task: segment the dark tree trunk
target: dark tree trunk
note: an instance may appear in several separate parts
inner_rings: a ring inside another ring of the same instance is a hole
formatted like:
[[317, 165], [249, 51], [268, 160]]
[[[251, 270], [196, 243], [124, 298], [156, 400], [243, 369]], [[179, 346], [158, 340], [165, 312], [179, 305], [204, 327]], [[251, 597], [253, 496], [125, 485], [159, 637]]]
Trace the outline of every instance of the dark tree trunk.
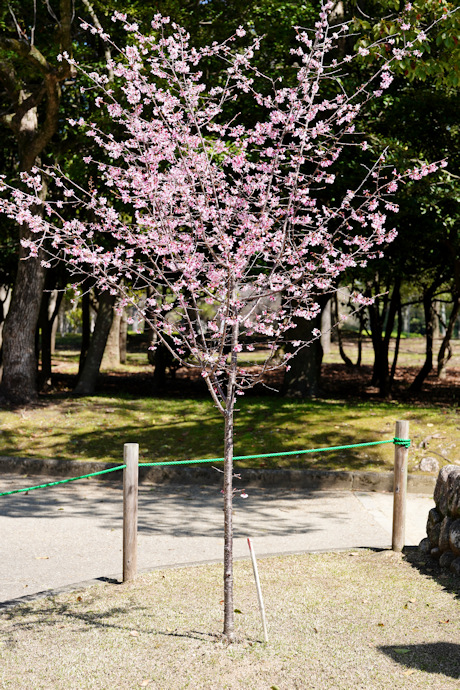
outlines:
[[423, 305], [426, 331], [425, 338], [426, 343], [425, 362], [412, 383], [409, 388], [409, 392], [420, 392], [424, 382], [432, 370], [433, 366], [433, 346], [435, 326], [435, 322], [437, 315], [434, 306], [434, 294], [439, 284], [435, 283], [425, 290], [423, 297]]
[[[20, 171], [30, 171], [56, 132], [59, 120], [60, 84], [70, 73], [70, 67], [66, 60], [53, 65], [32, 41], [28, 42], [27, 36], [24, 30], [19, 40], [0, 34], [0, 43], [4, 56], [0, 62], [0, 78], [10, 102], [0, 117], [2, 122], [11, 129], [17, 141]], [[26, 403], [37, 396], [37, 361], [35, 349], [35, 337], [46, 270], [41, 263], [42, 256], [21, 261], [29, 252], [19, 245], [19, 263], [9, 312], [4, 326], [3, 374], [1, 388], [2, 395], [16, 403]], [[71, 37], [70, 30], [73, 13], [73, 6], [70, 0], [61, 0], [59, 4], [59, 30], [55, 32], [58, 44], [53, 47], [71, 53]], [[19, 241], [30, 238], [30, 230], [24, 226], [19, 227]], [[27, 86], [22, 79], [29, 67], [33, 75], [32, 85]], [[43, 179], [43, 188], [40, 196], [43, 201], [46, 197], [46, 185]], [[21, 62], [21, 74], [17, 72], [16, 66], [18, 58]], [[39, 110], [43, 117], [39, 125]]]
[[403, 324], [402, 315], [401, 299], [400, 297], [397, 309], [398, 323], [397, 338], [396, 336], [395, 348], [391, 370], [390, 375], [390, 384], [391, 388], [392, 388], [396, 372], [397, 363], [399, 354], [401, 336], [402, 334], [402, 328]]
[[[29, 252], [21, 246], [19, 251], [20, 259], [16, 277], [10, 307], [5, 322], [3, 332], [3, 374], [1, 386], [1, 394], [8, 400], [16, 404], [28, 403], [37, 397], [37, 368], [36, 345], [35, 337], [45, 279], [45, 268], [41, 267], [40, 257], [36, 259], [25, 259]], [[21, 236], [25, 239], [31, 235], [29, 229], [21, 226]]]
[[84, 290], [82, 298], [82, 335], [78, 374], [80, 378], [83, 368], [88, 351], [91, 339], [91, 305], [90, 288], [85, 280], [83, 287]]
[[[287, 397], [307, 398], [317, 396], [320, 391], [321, 370], [323, 354], [321, 338], [313, 335], [313, 329], [321, 330], [321, 315], [312, 320], [300, 319], [296, 320], [296, 327], [288, 332], [291, 340], [312, 341], [309, 345], [296, 352], [289, 362], [291, 368], [285, 373], [281, 394]], [[318, 302], [322, 308], [327, 302], [328, 296], [319, 296]], [[293, 348], [287, 345], [286, 352], [293, 352]]]
[[128, 329], [127, 314], [124, 309], [121, 317], [119, 338], [120, 356], [120, 364], [126, 364], [127, 358], [127, 339]]
[[[390, 397], [392, 380], [390, 375], [389, 364], [389, 346], [400, 299], [401, 277], [396, 277], [392, 294], [390, 300], [385, 299], [382, 312], [380, 312], [378, 297], [368, 308], [372, 341], [374, 350], [374, 363], [372, 380], [371, 384], [379, 387], [379, 394], [383, 397]], [[376, 290], [379, 291], [378, 285]]]
[[113, 307], [116, 299], [116, 295], [111, 295], [109, 291], [105, 291], [100, 294], [98, 312], [95, 325], [90, 344], [83, 368], [76, 387], [74, 391], [74, 395], [84, 396], [91, 395], [95, 392], [97, 380], [113, 317]]
[[[313, 329], [320, 327], [320, 317], [312, 320], [299, 319], [295, 328], [288, 333], [293, 340], [312, 341], [311, 344], [298, 351], [289, 362], [291, 368], [285, 372], [282, 392], [285, 397], [306, 398], [317, 396], [320, 389], [321, 369], [323, 353], [320, 339], [313, 336]], [[293, 350], [286, 345], [286, 353]]]
[[442, 379], [446, 377], [446, 366], [452, 355], [452, 351], [450, 343], [452, 338], [454, 329], [460, 310], [460, 295], [455, 294], [452, 309], [446, 329], [444, 337], [441, 344], [437, 359], [437, 376]]
[[40, 352], [41, 366], [39, 374], [39, 390], [51, 383], [52, 367], [53, 337], [54, 326], [56, 321], [63, 296], [62, 290], [44, 290], [43, 295], [38, 326], [40, 330]]
[[358, 342], [357, 344], [358, 348], [356, 365], [358, 368], [361, 367], [362, 361], [362, 347], [363, 341], [362, 337], [364, 329], [364, 323], [365, 319], [363, 309], [359, 313], [359, 325]]
[[337, 341], [339, 349], [339, 353], [343, 361], [348, 368], [353, 366], [352, 360], [347, 356], [344, 349], [341, 326], [341, 320], [339, 310], [339, 304], [337, 291], [334, 296], [335, 314], [335, 322], [337, 337]]
[[[165, 390], [167, 383], [166, 370], [171, 359], [171, 355], [167, 349], [160, 341], [155, 331], [156, 315], [153, 310], [147, 310], [146, 317], [146, 326], [145, 331], [147, 336], [148, 348], [147, 355], [149, 363], [154, 367], [153, 381], [152, 385], [155, 392]], [[152, 293], [148, 288], [146, 296], [150, 297]], [[153, 347], [155, 349], [149, 349]]]

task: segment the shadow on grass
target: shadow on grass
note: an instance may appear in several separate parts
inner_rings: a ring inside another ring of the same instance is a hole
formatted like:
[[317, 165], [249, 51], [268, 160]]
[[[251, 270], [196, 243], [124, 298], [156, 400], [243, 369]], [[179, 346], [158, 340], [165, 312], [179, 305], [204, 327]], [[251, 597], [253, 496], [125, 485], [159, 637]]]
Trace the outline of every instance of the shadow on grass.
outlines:
[[406, 667], [429, 673], [440, 674], [456, 679], [460, 679], [460, 644], [444, 642], [409, 645], [404, 644], [399, 646], [395, 645], [378, 647], [378, 649], [388, 656], [394, 661]]
[[[96, 629], [103, 631], [113, 630], [117, 632], [135, 637], [142, 636], [169, 637], [197, 640], [201, 642], [220, 642], [223, 638], [223, 633], [195, 630], [187, 630], [152, 628], [152, 622], [151, 613], [147, 606], [134, 605], [113, 607], [98, 613], [94, 611], [78, 611], [76, 607], [80, 605], [81, 596], [75, 591], [75, 603], [57, 604], [52, 598], [43, 603], [42, 607], [21, 605], [3, 613], [4, 620], [10, 623], [10, 627], [4, 626], [3, 635], [3, 643], [6, 648], [13, 649], [15, 645], [15, 634], [23, 630], [45, 635], [48, 629], [62, 628], [70, 622], [75, 623], [78, 627], [75, 632], [84, 633]], [[145, 616], [144, 625], [139, 623], [138, 616]], [[244, 637], [244, 641], [255, 641], [248, 637]], [[82, 598], [87, 599], [84, 593]]]
[[[127, 397], [95, 398], [62, 402], [54, 420], [46, 422], [44, 430], [37, 433], [33, 423], [21, 431], [23, 445], [18, 445], [18, 429], [4, 429], [2, 435], [2, 454], [9, 455], [41, 456], [46, 447], [46, 456], [67, 459], [93, 460], [98, 459], [116, 463], [121, 461], [124, 443], [140, 443], [141, 462], [188, 460], [222, 456], [223, 447], [223, 421], [208, 400], [158, 398], [154, 400], [138, 400]], [[277, 398], [254, 398], [242, 402], [235, 418], [235, 455], [248, 455], [346, 445], [391, 439], [394, 432], [388, 416], [394, 411], [384, 406], [371, 416], [367, 406], [358, 411], [353, 407], [321, 401], [295, 401]], [[392, 447], [380, 446], [372, 449], [365, 448], [250, 460], [237, 462], [236, 467], [288, 468], [342, 470], [391, 469]], [[356, 426], [357, 414], [361, 422]]]
[[[427, 555], [421, 553], [417, 547], [405, 547], [404, 552], [404, 557], [407, 563], [408, 563], [421, 574], [434, 580], [447, 592], [453, 595], [460, 600], [460, 581], [458, 577], [453, 574], [447, 569], [441, 567], [438, 561]], [[460, 648], [458, 654], [460, 654]]]

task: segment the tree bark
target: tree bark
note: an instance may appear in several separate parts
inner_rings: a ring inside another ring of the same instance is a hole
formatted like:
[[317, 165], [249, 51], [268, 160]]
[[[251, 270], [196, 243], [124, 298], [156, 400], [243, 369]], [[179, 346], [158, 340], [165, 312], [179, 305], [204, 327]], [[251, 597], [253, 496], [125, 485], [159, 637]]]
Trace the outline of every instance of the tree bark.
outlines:
[[234, 428], [234, 410], [236, 389], [237, 355], [235, 348], [238, 343], [238, 324], [234, 324], [232, 334], [232, 345], [231, 356], [232, 366], [228, 381], [225, 414], [224, 447], [224, 629], [223, 633], [229, 643], [233, 642], [235, 637], [234, 630], [234, 615], [233, 592], [234, 588], [233, 573], [233, 468]]
[[433, 298], [438, 285], [437, 283], [433, 283], [429, 288], [425, 290], [423, 297], [423, 304], [426, 330], [425, 339], [426, 343], [425, 362], [412, 383], [409, 388], [409, 392], [420, 392], [424, 382], [433, 368], [433, 345], [435, 326], [435, 320], [437, 316], [434, 306]]
[[120, 331], [122, 314], [117, 311], [114, 305], [113, 312], [112, 323], [110, 329], [105, 348], [102, 363], [105, 368], [115, 368], [120, 366]]
[[446, 367], [448, 362], [452, 355], [452, 351], [450, 343], [452, 338], [454, 329], [460, 310], [460, 295], [456, 294], [452, 297], [454, 297], [452, 310], [449, 319], [437, 358], [437, 375], [440, 379], [444, 379], [446, 375]]
[[[29, 253], [21, 247], [19, 263], [10, 306], [5, 322], [3, 332], [3, 376], [0, 390], [2, 395], [14, 404], [28, 403], [37, 397], [37, 360], [35, 346], [36, 325], [38, 320], [45, 278], [45, 270], [38, 259], [25, 260], [24, 254]], [[23, 229], [22, 235], [27, 236], [27, 231]]]
[[[400, 299], [401, 278], [398, 276], [395, 280], [392, 294], [390, 300], [385, 300], [384, 305], [383, 312], [380, 313], [378, 297], [368, 308], [372, 340], [374, 351], [374, 363], [372, 381], [372, 385], [378, 386], [380, 396], [387, 398], [391, 396], [391, 389], [392, 381], [389, 368], [389, 346]], [[378, 286], [376, 291], [379, 292]]]
[[[302, 398], [314, 397], [320, 393], [321, 370], [323, 354], [321, 338], [313, 335], [313, 330], [321, 327], [321, 315], [312, 320], [296, 319], [296, 327], [289, 332], [291, 340], [312, 341], [309, 345], [296, 352], [290, 362], [290, 369], [285, 373], [281, 394], [287, 397]], [[317, 298], [321, 307], [327, 303], [328, 295]], [[295, 350], [287, 343], [286, 353]]]
[[83, 294], [81, 299], [82, 321], [81, 325], [82, 331], [81, 347], [80, 352], [78, 378], [81, 375], [90, 344], [91, 340], [91, 310], [92, 306], [91, 301], [91, 290], [94, 282], [89, 278], [86, 278], [82, 285]]
[[128, 328], [127, 315], [126, 310], [123, 310], [121, 317], [119, 338], [120, 354], [120, 364], [126, 364], [127, 360], [127, 342]]
[[327, 355], [330, 354], [331, 348], [331, 340], [332, 318], [331, 299], [328, 299], [321, 312], [321, 343], [323, 355]]
[[40, 332], [40, 344], [41, 366], [39, 374], [39, 391], [45, 386], [51, 384], [52, 366], [53, 338], [53, 332], [59, 310], [63, 296], [63, 290], [44, 290], [43, 295], [38, 325]]
[[[12, 105], [0, 119], [12, 130], [18, 145], [19, 167], [21, 171], [29, 171], [35, 163], [56, 132], [59, 120], [60, 84], [70, 73], [70, 66], [65, 60], [53, 67], [32, 41], [27, 41], [24, 33], [24, 39], [16, 39], [0, 36], [0, 47], [6, 56], [0, 61], [0, 78]], [[42, 257], [23, 260], [28, 253], [20, 244], [19, 263], [10, 308], [4, 327], [3, 372], [1, 392], [7, 399], [17, 404], [29, 402], [37, 396], [37, 359], [35, 349], [35, 338], [45, 277], [45, 269], [41, 263]], [[70, 53], [71, 43], [70, 29], [73, 13], [71, 0], [60, 0], [60, 14], [58, 40], [60, 48]], [[34, 83], [29, 88], [24, 84], [15, 67], [16, 59], [35, 71]], [[28, 227], [20, 226], [19, 239], [27, 239], [31, 233]], [[42, 201], [46, 196], [46, 184], [44, 184], [41, 196]], [[45, 116], [39, 125], [39, 107]]]
[[346, 355], [343, 345], [342, 331], [341, 326], [341, 320], [339, 310], [339, 303], [337, 291], [334, 296], [335, 316], [335, 321], [337, 337], [337, 341], [341, 358], [347, 367], [352, 367], [353, 364], [351, 359]]
[[113, 307], [116, 299], [116, 295], [111, 295], [109, 291], [105, 291], [100, 294], [98, 312], [94, 329], [88, 351], [74, 394], [78, 396], [86, 396], [94, 394], [104, 351], [112, 322], [113, 314]]

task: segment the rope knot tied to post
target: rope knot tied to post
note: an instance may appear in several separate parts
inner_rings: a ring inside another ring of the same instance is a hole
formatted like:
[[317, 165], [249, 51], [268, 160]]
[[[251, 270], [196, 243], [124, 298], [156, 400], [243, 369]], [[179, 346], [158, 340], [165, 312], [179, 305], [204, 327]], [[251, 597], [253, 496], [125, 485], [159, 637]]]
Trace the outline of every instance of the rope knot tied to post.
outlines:
[[411, 440], [409, 439], [403, 439], [396, 437], [394, 437], [393, 440], [394, 445], [397, 445], [402, 446], [408, 449], [409, 448], [411, 444]]

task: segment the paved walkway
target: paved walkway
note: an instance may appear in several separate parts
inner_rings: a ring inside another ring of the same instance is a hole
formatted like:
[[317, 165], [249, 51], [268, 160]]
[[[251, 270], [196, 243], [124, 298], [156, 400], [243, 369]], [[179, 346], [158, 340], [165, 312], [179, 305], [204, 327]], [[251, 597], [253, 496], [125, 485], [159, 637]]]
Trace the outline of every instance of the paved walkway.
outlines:
[[[96, 578], [120, 578], [122, 567], [122, 486], [117, 483], [83, 480], [73, 483], [0, 498], [0, 605], [26, 596], [70, 586]], [[250, 489], [248, 499], [235, 498], [235, 557], [248, 557], [246, 537], [252, 537], [258, 558], [265, 555], [358, 547], [386, 548], [391, 544], [392, 514], [392, 494], [342, 491], [294, 491], [287, 489]], [[138, 564], [140, 571], [166, 566], [221, 560], [223, 551], [222, 497], [218, 488], [192, 486], [141, 485], [139, 493], [139, 519]], [[424, 537], [428, 511], [434, 505], [430, 496], [409, 494], [407, 508], [406, 545], [416, 545]], [[5, 491], [46, 482], [47, 478], [4, 475], [0, 477], [1, 490]]]

